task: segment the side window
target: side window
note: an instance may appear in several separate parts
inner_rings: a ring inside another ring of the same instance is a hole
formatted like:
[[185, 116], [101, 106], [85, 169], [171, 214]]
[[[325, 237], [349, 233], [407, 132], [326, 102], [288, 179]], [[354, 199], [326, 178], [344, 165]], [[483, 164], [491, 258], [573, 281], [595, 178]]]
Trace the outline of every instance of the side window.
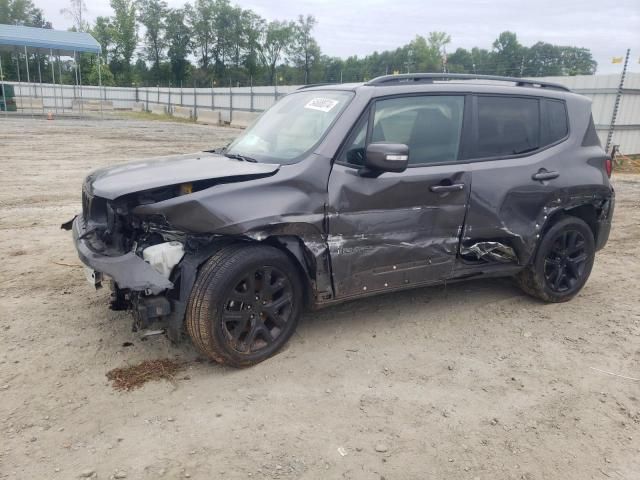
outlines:
[[360, 166], [364, 165], [364, 152], [368, 143], [399, 143], [409, 145], [409, 164], [424, 164], [454, 161], [458, 159], [464, 109], [464, 96], [434, 96], [415, 96], [385, 99], [377, 101], [374, 106], [373, 125], [371, 129], [371, 137], [367, 139], [369, 115], [365, 115], [359, 122], [347, 142], [341, 161], [350, 164]]
[[375, 103], [374, 123], [371, 136], [370, 143], [384, 142], [406, 144], [409, 148], [409, 164], [417, 164], [436, 163], [454, 161], [458, 159], [464, 107], [464, 96], [443, 96], [435, 95], [433, 96], [414, 96], [381, 100]]
[[540, 147], [540, 122], [539, 103], [537, 99], [501, 96], [481, 96], [477, 97], [478, 104], [478, 135], [477, 148], [474, 156], [479, 158], [505, 156], [524, 153], [534, 151]]
[[359, 166], [364, 166], [364, 162], [368, 121], [368, 109], [355, 127], [354, 131], [351, 134], [347, 142], [347, 147], [343, 152], [339, 162]]
[[566, 108], [564, 101], [545, 99], [543, 101], [543, 131], [542, 146], [550, 145], [564, 138], [568, 133], [568, 128]]

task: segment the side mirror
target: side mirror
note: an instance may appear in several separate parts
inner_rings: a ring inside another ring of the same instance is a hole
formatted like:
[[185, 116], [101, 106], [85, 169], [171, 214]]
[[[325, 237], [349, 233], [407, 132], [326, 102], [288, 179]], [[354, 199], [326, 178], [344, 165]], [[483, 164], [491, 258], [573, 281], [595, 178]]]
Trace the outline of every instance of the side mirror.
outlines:
[[371, 173], [375, 173], [379, 174], [383, 172], [402, 172], [407, 169], [409, 158], [409, 148], [406, 144], [384, 143], [372, 143], [367, 146], [365, 157], [365, 170]]

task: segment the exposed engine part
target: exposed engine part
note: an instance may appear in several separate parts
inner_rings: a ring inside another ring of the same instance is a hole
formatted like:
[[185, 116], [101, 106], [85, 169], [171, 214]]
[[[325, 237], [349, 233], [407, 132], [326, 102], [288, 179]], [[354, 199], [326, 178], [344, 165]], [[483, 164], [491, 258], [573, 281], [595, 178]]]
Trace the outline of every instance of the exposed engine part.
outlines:
[[169, 279], [172, 270], [180, 261], [183, 257], [185, 252], [184, 246], [181, 242], [172, 241], [149, 246], [142, 251], [143, 259], [166, 278]]
[[152, 323], [157, 320], [167, 316], [171, 313], [171, 305], [169, 300], [164, 296], [143, 296], [137, 295], [133, 301], [135, 321], [133, 330], [136, 331], [149, 328]]

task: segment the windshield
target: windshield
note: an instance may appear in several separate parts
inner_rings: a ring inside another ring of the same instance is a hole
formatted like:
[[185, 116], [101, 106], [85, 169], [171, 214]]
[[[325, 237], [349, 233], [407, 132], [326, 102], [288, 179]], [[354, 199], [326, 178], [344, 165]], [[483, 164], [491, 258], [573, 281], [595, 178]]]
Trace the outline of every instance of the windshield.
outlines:
[[229, 146], [225, 153], [246, 156], [263, 162], [276, 163], [292, 163], [311, 150], [323, 137], [332, 123], [339, 115], [353, 96], [353, 92], [341, 91], [307, 91], [294, 93], [284, 97], [268, 110], [251, 126]]

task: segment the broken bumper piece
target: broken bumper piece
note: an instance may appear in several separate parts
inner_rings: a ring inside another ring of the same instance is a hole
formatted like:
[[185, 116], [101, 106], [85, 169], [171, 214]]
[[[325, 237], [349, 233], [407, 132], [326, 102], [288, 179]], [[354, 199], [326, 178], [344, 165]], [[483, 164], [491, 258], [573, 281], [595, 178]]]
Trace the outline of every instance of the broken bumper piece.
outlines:
[[166, 278], [149, 264], [132, 252], [117, 256], [109, 256], [93, 250], [85, 237], [92, 235], [87, 230], [86, 225], [82, 216], [78, 216], [74, 219], [72, 227], [74, 243], [80, 259], [85, 265], [113, 279], [120, 289], [127, 289], [144, 292], [156, 295], [167, 289], [173, 288], [173, 283]]

